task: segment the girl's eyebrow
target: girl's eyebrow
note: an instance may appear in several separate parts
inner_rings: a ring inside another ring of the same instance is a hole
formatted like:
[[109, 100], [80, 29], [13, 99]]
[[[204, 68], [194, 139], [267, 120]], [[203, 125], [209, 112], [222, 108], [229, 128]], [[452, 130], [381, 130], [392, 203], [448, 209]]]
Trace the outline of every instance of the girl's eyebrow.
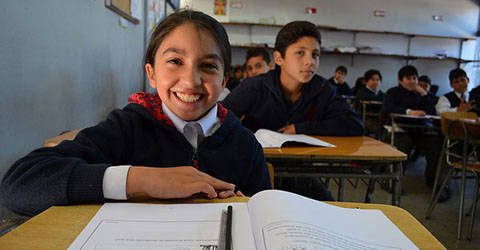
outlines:
[[[186, 51], [182, 49], [176, 48], [170, 47], [172, 48], [168, 48], [164, 51], [163, 51], [162, 55], [164, 55], [167, 53], [174, 53], [182, 55], [186, 55], [187, 53]], [[221, 62], [223, 62], [222, 58], [218, 55], [214, 53], [210, 54], [208, 54], [203, 56], [204, 59], [213, 59], [217, 60]]]

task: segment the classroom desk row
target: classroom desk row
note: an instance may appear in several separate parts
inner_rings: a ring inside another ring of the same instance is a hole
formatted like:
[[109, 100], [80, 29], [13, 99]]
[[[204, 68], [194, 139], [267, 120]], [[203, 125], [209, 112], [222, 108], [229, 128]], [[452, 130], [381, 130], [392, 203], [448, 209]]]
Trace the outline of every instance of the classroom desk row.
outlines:
[[[75, 206], [55, 206], [34, 217], [25, 223], [0, 238], [0, 248], [5, 249], [65, 249], [69, 246], [88, 223], [101, 206], [99, 205], [79, 205]], [[382, 211], [412, 242], [420, 249], [446, 249], [430, 232], [409, 213], [401, 208], [389, 205], [371, 204], [340, 202], [327, 202], [330, 204], [340, 207], [362, 209], [377, 209]], [[210, 200], [180, 200], [175, 202], [191, 203], [196, 202], [244, 202], [248, 201], [248, 197], [233, 197], [223, 200], [218, 199]]]

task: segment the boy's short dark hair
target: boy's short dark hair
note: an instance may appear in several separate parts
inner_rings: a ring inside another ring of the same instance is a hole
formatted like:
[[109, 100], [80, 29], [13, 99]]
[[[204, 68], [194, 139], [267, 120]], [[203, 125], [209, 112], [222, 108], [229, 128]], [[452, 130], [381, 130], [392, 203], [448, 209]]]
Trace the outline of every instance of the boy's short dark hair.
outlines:
[[382, 80], [382, 76], [380, 72], [381, 71], [379, 71], [375, 69], [371, 69], [367, 71], [364, 74], [364, 79], [367, 81], [373, 77], [374, 75], [378, 75], [380, 79], [381, 80]]
[[346, 75], [348, 72], [347, 73], [347, 68], [345, 66], [341, 65], [342, 66], [338, 66], [335, 70], [335, 72], [338, 72], [339, 71]]
[[279, 51], [283, 58], [285, 56], [285, 52], [288, 46], [296, 42], [303, 37], [311, 37], [317, 40], [320, 46], [321, 44], [321, 35], [315, 24], [307, 21], [294, 21], [285, 25], [279, 32], [276, 37], [275, 46], [275, 51]]
[[428, 83], [426, 84], [431, 85], [431, 80], [427, 75], [423, 75], [419, 77], [418, 80], [418, 81], [422, 81]]
[[247, 50], [246, 55], [246, 60], [244, 61], [248, 61], [248, 60], [253, 57], [262, 56], [263, 60], [268, 64], [269, 64], [271, 60], [270, 55], [266, 48], [260, 47], [256, 47], [258, 48], [252, 48]]
[[401, 80], [405, 77], [408, 76], [414, 76], [418, 77], [418, 73], [417, 69], [413, 66], [412, 65], [408, 65], [403, 67], [398, 71], [398, 79]]
[[463, 69], [457, 68], [452, 70], [451, 70], [449, 74], [449, 78], [450, 82], [453, 82], [453, 80], [461, 77], [465, 77], [468, 78], [467, 74], [466, 73]]

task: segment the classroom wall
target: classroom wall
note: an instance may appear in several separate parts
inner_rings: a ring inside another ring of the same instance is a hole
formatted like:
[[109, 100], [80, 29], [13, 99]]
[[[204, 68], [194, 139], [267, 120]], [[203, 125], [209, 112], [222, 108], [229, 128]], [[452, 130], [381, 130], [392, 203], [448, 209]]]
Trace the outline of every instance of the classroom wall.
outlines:
[[[322, 0], [280, 0], [276, 1], [240, 0], [232, 0], [227, 7], [227, 15], [215, 17], [221, 21], [232, 22], [265, 23], [282, 25], [293, 20], [307, 20], [319, 25], [348, 29], [398, 32], [439, 36], [474, 37], [478, 28], [479, 8], [475, 1], [465, 0], [404, 0], [400, 1], [390, 0], [340, 0], [336, 1]], [[383, 76], [383, 82], [381, 88], [384, 90], [397, 85], [397, 70], [406, 64], [407, 60], [393, 57], [345, 55], [329, 54], [324, 53], [321, 57], [318, 73], [327, 78], [332, 76], [337, 65], [345, 65], [349, 70], [346, 80], [352, 86], [357, 78], [370, 68], [375, 68], [380, 70]], [[416, 37], [412, 39], [411, 54], [423, 56], [434, 56], [438, 53], [444, 53], [451, 57], [459, 57], [470, 60], [479, 59], [479, 44], [475, 39], [464, 43], [463, 54], [459, 54], [459, 41], [455, 39], [441, 39]], [[406, 36], [359, 33], [356, 38], [356, 45], [366, 45], [370, 46], [379, 53], [406, 54], [408, 40]], [[433, 83], [440, 86], [439, 95], [451, 90], [447, 78], [450, 70], [457, 67], [457, 62], [450, 60], [419, 59], [408, 62], [418, 68], [420, 74], [428, 74], [432, 79]], [[253, 43], [273, 45], [278, 28], [230, 26], [226, 25], [232, 44], [244, 44]], [[353, 44], [353, 34], [348, 32], [322, 31], [322, 47], [328, 51], [339, 45], [348, 46]], [[197, 9], [213, 15], [213, 0], [182, 0], [181, 6]], [[476, 63], [461, 64], [471, 78], [471, 87], [477, 85], [480, 80], [480, 64]], [[233, 64], [240, 64], [244, 63], [245, 49], [233, 49]], [[317, 14], [305, 14], [305, 7], [317, 7]], [[373, 10], [385, 10], [385, 17], [373, 17]], [[433, 21], [432, 15], [443, 15], [444, 22], [437, 22]]]
[[0, 92], [2, 96], [0, 100], [0, 177], [2, 177], [13, 161], [41, 145], [44, 139], [58, 135], [62, 131], [94, 125], [104, 118], [112, 109], [124, 106], [130, 93], [142, 90], [143, 80], [141, 60], [143, 56], [144, 31], [143, 20], [139, 26], [126, 21], [120, 26], [120, 16], [104, 7], [104, 0], [86, 0], [82, 1], [72, 0], [2, 0], [0, 7]]

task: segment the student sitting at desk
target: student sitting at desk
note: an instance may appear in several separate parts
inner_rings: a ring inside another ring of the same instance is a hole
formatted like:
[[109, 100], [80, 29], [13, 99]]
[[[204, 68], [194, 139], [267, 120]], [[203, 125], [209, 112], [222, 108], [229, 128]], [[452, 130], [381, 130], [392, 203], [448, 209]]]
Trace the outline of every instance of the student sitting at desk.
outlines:
[[321, 39], [320, 33], [314, 24], [304, 21], [294, 21], [284, 26], [279, 32], [276, 38], [274, 56], [276, 67], [268, 73], [244, 80], [222, 103], [239, 117], [245, 116], [241, 123], [254, 132], [261, 128], [292, 134], [327, 135], [346, 136], [361, 135], [363, 131], [362, 122], [352, 109], [343, 99], [336, 95], [335, 89], [323, 78], [315, 73], [319, 64]]
[[354, 94], [353, 93], [348, 84], [345, 80], [345, 76], [347, 75], [347, 68], [344, 66], [338, 66], [335, 70], [335, 75], [331, 77], [328, 81], [336, 90], [337, 94], [341, 96], [351, 96]]
[[[378, 70], [374, 69], [367, 70], [364, 75], [364, 78], [366, 82], [366, 86], [362, 88], [358, 91], [356, 95], [357, 101], [357, 110], [359, 109], [363, 112], [367, 113], [363, 114], [365, 118], [364, 123], [366, 135], [371, 135], [377, 138], [379, 137], [380, 125], [381, 125], [380, 116], [381, 109], [382, 107], [381, 102], [383, 102], [384, 94], [379, 88], [382, 79], [382, 75]], [[375, 103], [370, 104], [366, 104], [362, 103], [364, 101], [380, 102], [379, 104]], [[375, 114], [377, 115], [375, 116], [370, 115], [368, 116], [366, 114]], [[365, 104], [365, 110], [363, 109]]]
[[[413, 66], [409, 65], [401, 68], [398, 73], [399, 86], [392, 88], [388, 90], [384, 99], [384, 117], [389, 118], [391, 113], [404, 114], [413, 116], [436, 115], [433, 101], [424, 89], [418, 85], [418, 74], [417, 69]], [[441, 136], [435, 135], [427, 134], [420, 130], [413, 128], [411, 129], [405, 129], [407, 133], [400, 133], [395, 138], [395, 146], [400, 150], [410, 156], [414, 145], [416, 146], [416, 150], [419, 150], [425, 154], [427, 163], [424, 175], [425, 175], [427, 186], [432, 187], [434, 181], [437, 165], [438, 157], [441, 150], [442, 140]], [[440, 200], [444, 201], [449, 198], [449, 190], [444, 188], [445, 192], [441, 195]], [[418, 126], [426, 125], [423, 120]], [[419, 119], [413, 119], [415, 122]], [[412, 159], [410, 157], [407, 161]]]
[[145, 56], [145, 67], [151, 86], [157, 90], [157, 94], [138, 93], [131, 96], [125, 109], [112, 111], [106, 120], [95, 126], [82, 130], [73, 141], [65, 141], [52, 148], [40, 148], [17, 161], [7, 173], [1, 185], [1, 200], [5, 206], [21, 214], [34, 215], [54, 205], [60, 205], [104, 202], [108, 199], [125, 200], [138, 195], [146, 195], [153, 198], [183, 198], [201, 192], [208, 198], [233, 196], [235, 188], [248, 195], [270, 188], [269, 176], [261, 147], [250, 131], [242, 127], [235, 115], [217, 102], [218, 95], [225, 86], [229, 69], [231, 53], [227, 35], [221, 24], [211, 17], [200, 12], [187, 10], [170, 15], [157, 26], [151, 37]]
[[474, 109], [476, 103], [478, 103], [480, 96], [472, 95], [468, 96], [468, 87], [469, 79], [465, 71], [459, 68], [457, 68], [450, 71], [449, 75], [450, 85], [452, 87], [453, 91], [447, 93], [439, 98], [436, 108], [438, 114], [445, 112], [462, 112], [475, 111], [479, 112]]
[[[304, 21], [294, 21], [284, 26], [279, 32], [276, 38], [274, 56], [276, 67], [267, 73], [247, 79], [228, 96], [222, 103], [239, 117], [244, 117], [242, 124], [253, 131], [264, 128], [289, 134], [325, 135], [344, 136], [362, 135], [363, 131], [362, 122], [349, 105], [340, 97], [336, 93], [335, 89], [329, 84], [327, 80], [315, 74], [319, 64], [321, 37], [315, 24]], [[318, 178], [313, 180], [312, 188], [307, 186], [308, 193], [313, 191], [318, 196], [309, 196], [321, 200], [332, 200], [331, 196]]]
[[366, 71], [364, 75], [364, 80], [365, 78], [366, 83], [365, 87], [360, 89], [357, 93], [356, 96], [357, 100], [362, 101], [377, 101], [382, 102], [384, 98], [384, 94], [379, 88], [379, 86], [382, 80], [382, 76], [380, 72], [379, 71], [374, 69], [369, 69], [371, 70]]

